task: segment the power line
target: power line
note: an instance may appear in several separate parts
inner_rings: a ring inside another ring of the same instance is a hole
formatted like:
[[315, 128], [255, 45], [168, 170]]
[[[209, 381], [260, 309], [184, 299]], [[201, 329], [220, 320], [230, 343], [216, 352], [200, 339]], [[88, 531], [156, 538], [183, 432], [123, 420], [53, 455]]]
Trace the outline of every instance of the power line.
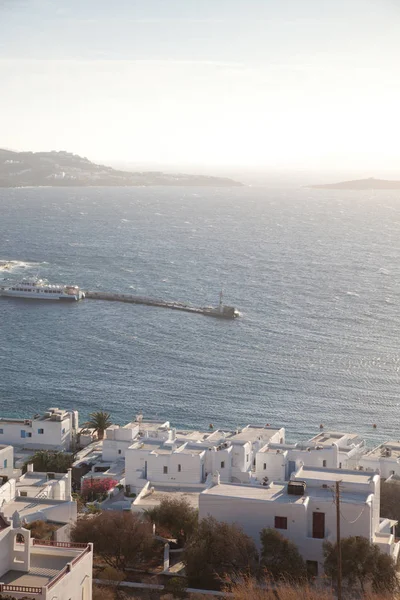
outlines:
[[351, 521], [350, 521], [341, 513], [340, 513], [343, 519], [349, 524], [353, 524], [357, 522], [360, 519], [367, 507], [367, 505], [366, 503], [358, 516], [357, 516], [355, 520]]

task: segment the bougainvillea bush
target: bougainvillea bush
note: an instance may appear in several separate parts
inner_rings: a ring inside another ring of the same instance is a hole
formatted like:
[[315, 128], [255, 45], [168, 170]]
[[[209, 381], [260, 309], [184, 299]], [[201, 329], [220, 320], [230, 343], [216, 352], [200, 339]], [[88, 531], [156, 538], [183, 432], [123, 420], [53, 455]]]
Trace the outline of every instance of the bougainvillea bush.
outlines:
[[105, 499], [109, 490], [114, 488], [118, 483], [118, 481], [112, 479], [106, 478], [91, 478], [89, 479], [85, 479], [82, 485], [81, 495], [85, 502], [101, 501]]

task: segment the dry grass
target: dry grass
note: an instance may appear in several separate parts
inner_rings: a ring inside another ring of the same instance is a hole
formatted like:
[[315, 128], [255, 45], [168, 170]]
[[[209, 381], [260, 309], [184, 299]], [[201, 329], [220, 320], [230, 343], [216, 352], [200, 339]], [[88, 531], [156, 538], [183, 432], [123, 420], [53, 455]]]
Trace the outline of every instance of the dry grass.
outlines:
[[[307, 585], [303, 586], [293, 586], [285, 583], [278, 585], [272, 589], [260, 588], [258, 583], [250, 578], [241, 583], [235, 584], [229, 586], [229, 590], [233, 595], [233, 600], [338, 600], [334, 590]], [[400, 596], [368, 593], [362, 596], [359, 595], [353, 596], [344, 591], [343, 596], [346, 600], [358, 599], [356, 600], [394, 600]]]

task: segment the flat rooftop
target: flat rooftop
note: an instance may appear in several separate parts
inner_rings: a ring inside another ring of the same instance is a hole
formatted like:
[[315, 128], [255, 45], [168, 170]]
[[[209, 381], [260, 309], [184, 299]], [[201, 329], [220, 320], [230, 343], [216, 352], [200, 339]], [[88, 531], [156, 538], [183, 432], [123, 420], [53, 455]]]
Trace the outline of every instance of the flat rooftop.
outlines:
[[198, 509], [199, 505], [199, 498], [200, 494], [204, 488], [181, 488], [157, 487], [153, 493], [135, 500], [134, 507], [139, 508], [147, 509], [151, 507], [158, 506], [163, 498], [167, 497], [171, 499], [179, 500], [183, 499], [189, 502], [189, 503], [193, 508]]
[[330, 446], [334, 443], [338, 443], [340, 447], [349, 447], [353, 444], [357, 445], [363, 443], [362, 437], [361, 439], [358, 434], [354, 433], [348, 433], [329, 431], [325, 431], [327, 432], [322, 432], [311, 438], [309, 441], [314, 443], [318, 445]]
[[84, 551], [83, 549], [63, 548], [53, 548], [49, 549], [31, 546], [30, 551], [31, 562], [29, 572], [11, 570], [3, 574], [0, 578], [2, 582], [8, 585], [41, 587], [45, 586], [65, 568], [67, 564]]
[[189, 446], [185, 446], [183, 449], [179, 450], [179, 454], [190, 455], [200, 455], [207, 451], [205, 447], [196, 448], [195, 446], [191, 445]]
[[159, 448], [163, 446], [164, 442], [163, 440], [153, 440], [145, 438], [141, 440], [139, 440], [133, 441], [129, 449], [149, 451], [150, 452]]
[[[301, 505], [305, 504], [309, 498], [316, 498], [321, 501], [332, 502], [333, 497], [330, 489], [306, 487], [306, 493], [302, 496], [292, 495], [287, 493], [287, 484], [271, 483], [271, 486], [254, 486], [235, 484], [219, 484], [207, 489], [202, 492], [202, 494], [214, 496], [220, 496], [226, 498], [227, 500], [237, 498], [257, 501]], [[341, 495], [341, 501], [344, 503], [351, 503], [362, 504], [366, 502], [370, 495], [369, 491], [362, 493], [350, 493], [343, 491]]]
[[36, 587], [46, 586], [72, 559], [71, 555], [66, 555], [56, 556], [49, 554], [36, 553], [31, 550], [31, 566], [29, 572], [24, 572], [11, 570], [1, 576], [1, 581], [6, 584], [10, 585], [27, 586], [38, 586]]
[[374, 458], [389, 458], [396, 459], [400, 458], [400, 441], [389, 441], [382, 444], [370, 451], [365, 454], [363, 458], [367, 457]]
[[[184, 450], [185, 442], [182, 440], [176, 440], [175, 444], [168, 443], [164, 440], [153, 440], [145, 438], [144, 440], [134, 442], [129, 448], [135, 450], [141, 450], [151, 452], [155, 454], [165, 455], [169, 455], [181, 448]], [[200, 451], [204, 451], [204, 447], [198, 450]]]
[[302, 466], [296, 473], [295, 480], [313, 480], [317, 482], [338, 482], [370, 485], [373, 479], [376, 474], [371, 472], [340, 469], [333, 469], [313, 467], [308, 467]]
[[124, 426], [125, 427], [134, 427], [138, 426], [140, 431], [141, 432], [154, 430], [155, 431], [161, 430], [164, 431], [168, 431], [170, 425], [169, 421], [148, 420], [144, 420], [140, 422], [134, 421]]
[[208, 439], [209, 439], [209, 433], [202, 432], [198, 431], [188, 431], [178, 430], [180, 431], [176, 431], [176, 439], [182, 440], [186, 440], [196, 442], [202, 442]]
[[286, 447], [283, 446], [279, 448], [271, 447], [267, 444], [259, 450], [260, 453], [267, 454], [284, 454], [290, 448]]
[[254, 486], [235, 484], [229, 484], [221, 483], [205, 490], [201, 493], [208, 495], [221, 496], [228, 498], [239, 498], [252, 500], [281, 502], [297, 504], [304, 504], [306, 496], [296, 496], [287, 494], [287, 485], [273, 483], [269, 486]]
[[65, 474], [53, 474], [56, 476], [52, 479], [49, 479], [46, 473], [34, 472], [29, 472], [22, 476], [20, 480], [16, 482], [16, 489], [20, 492], [27, 492], [28, 496], [33, 497], [40, 493], [41, 490], [51, 483], [59, 480], [63, 478]]
[[242, 429], [239, 433], [235, 433], [228, 438], [231, 442], [240, 441], [245, 441], [254, 442], [260, 439], [266, 441], [275, 435], [280, 433], [282, 430], [282, 428], [273, 428], [268, 426], [262, 427], [248, 425]]
[[17, 510], [21, 519], [39, 511], [48, 509], [52, 506], [58, 506], [67, 501], [39, 498], [24, 498], [19, 497], [19, 498], [4, 504], [2, 507], [2, 512], [9, 520]]

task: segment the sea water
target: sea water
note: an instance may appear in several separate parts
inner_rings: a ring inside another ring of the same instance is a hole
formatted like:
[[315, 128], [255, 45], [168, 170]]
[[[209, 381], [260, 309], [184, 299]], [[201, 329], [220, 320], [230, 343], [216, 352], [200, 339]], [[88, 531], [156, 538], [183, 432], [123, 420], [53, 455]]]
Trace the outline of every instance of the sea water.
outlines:
[[242, 311], [239, 320], [227, 321], [159, 308], [91, 300], [71, 304], [0, 299], [0, 415], [29, 417], [51, 406], [78, 409], [83, 421], [92, 410], [108, 410], [114, 422], [124, 424], [142, 410], [145, 417], [168, 419], [177, 427], [236, 427], [251, 423], [285, 426], [289, 440], [304, 439], [318, 432], [320, 427], [359, 432], [371, 442], [400, 438], [399, 410], [400, 398], [400, 196], [398, 192], [359, 192], [299, 189], [154, 187], [150, 188], [41, 188], [0, 190], [0, 260], [22, 261], [11, 273], [0, 274], [17, 280], [26, 275], [38, 275], [56, 283], [72, 283], [91, 290], [117, 291], [191, 303], [197, 306], [216, 305], [222, 287], [225, 301]]

